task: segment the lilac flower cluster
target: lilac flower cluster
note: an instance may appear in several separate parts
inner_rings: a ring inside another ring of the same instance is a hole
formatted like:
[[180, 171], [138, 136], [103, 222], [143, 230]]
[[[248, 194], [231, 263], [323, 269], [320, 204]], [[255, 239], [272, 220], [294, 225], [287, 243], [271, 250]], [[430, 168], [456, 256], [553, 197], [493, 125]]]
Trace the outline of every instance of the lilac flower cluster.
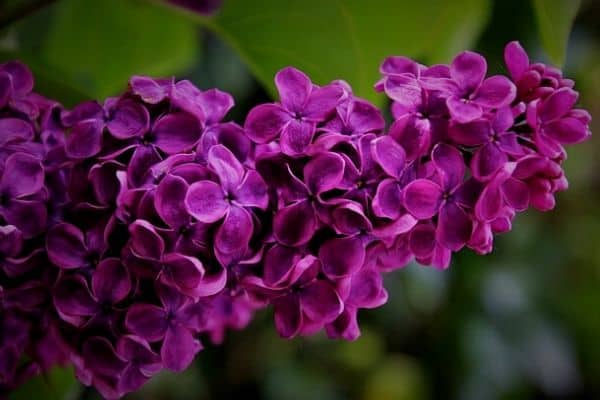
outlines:
[[64, 134], [58, 117], [61, 106], [33, 92], [33, 77], [28, 68], [16, 61], [0, 65], [0, 397], [29, 377], [67, 360], [59, 341], [56, 329], [57, 318], [53, 310], [50, 289], [57, 273], [49, 268], [43, 240], [45, 232], [59, 218], [64, 201], [65, 173], [60, 167], [64, 159]]
[[[387, 131], [381, 111], [355, 94], [344, 80], [318, 87], [302, 72], [288, 66], [275, 75], [280, 101], [257, 106], [249, 112], [243, 126], [223, 120], [233, 105], [233, 97], [216, 89], [201, 91], [189, 82], [133, 76], [125, 93], [102, 103], [87, 101], [68, 111], [31, 93], [30, 73], [12, 62], [0, 67], [0, 210], [0, 306], [0, 388], [16, 381], [23, 353], [41, 368], [63, 360], [65, 351], [81, 382], [95, 386], [106, 398], [116, 398], [135, 390], [163, 368], [181, 372], [202, 348], [201, 337], [220, 344], [228, 329], [244, 329], [257, 309], [272, 305], [277, 332], [286, 339], [325, 330], [329, 337], [353, 340], [359, 336], [358, 310], [379, 307], [387, 301], [382, 275], [414, 261], [446, 269], [453, 253], [467, 247], [481, 254], [490, 253], [494, 234], [508, 231], [516, 212], [532, 207], [545, 211], [554, 207], [554, 194], [568, 186], [560, 164], [567, 157], [562, 145], [583, 142], [589, 135], [590, 114], [573, 108], [578, 98], [571, 82], [550, 66], [531, 64], [518, 42], [508, 44], [505, 55], [510, 77], [488, 76], [485, 58], [469, 51], [459, 54], [450, 65], [425, 66], [403, 57], [388, 57], [381, 66], [382, 79], [374, 86], [391, 98], [394, 122]], [[39, 325], [53, 334], [43, 339], [38, 336]]]

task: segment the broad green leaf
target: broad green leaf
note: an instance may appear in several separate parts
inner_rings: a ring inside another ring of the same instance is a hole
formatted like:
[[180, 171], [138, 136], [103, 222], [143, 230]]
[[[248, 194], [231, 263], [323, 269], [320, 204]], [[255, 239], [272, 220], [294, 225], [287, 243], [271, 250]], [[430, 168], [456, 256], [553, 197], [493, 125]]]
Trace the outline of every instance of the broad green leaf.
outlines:
[[581, 3], [581, 0], [533, 0], [533, 3], [540, 36], [545, 49], [552, 62], [560, 66], [564, 63], [568, 40], [573, 22]]
[[395, 0], [327, 0], [262, 0], [258, 1], [230, 0], [224, 2], [223, 9], [212, 19], [196, 17], [213, 29], [237, 51], [260, 81], [275, 95], [273, 77], [277, 70], [287, 65], [293, 65], [309, 74], [316, 83], [323, 84], [334, 79], [345, 79], [352, 85], [357, 95], [373, 100], [383, 98], [372, 91], [373, 84], [379, 79], [378, 66], [387, 55], [407, 55], [426, 62], [449, 61], [452, 54], [459, 50], [471, 47], [486, 22], [489, 0], [462, 0], [450, 1], [422, 0], [418, 2]]
[[63, 368], [55, 367], [47, 373], [36, 377], [28, 381], [12, 393], [9, 398], [11, 400], [30, 400], [34, 399], [55, 400], [65, 400], [75, 398], [80, 390], [80, 385], [76, 380], [72, 368]]
[[24, 23], [21, 30], [25, 39], [19, 50], [27, 61], [56, 74], [64, 84], [80, 91], [93, 98], [101, 98], [115, 94], [124, 89], [130, 76], [134, 74], [144, 74], [156, 76], [171, 75], [184, 72], [194, 62], [197, 55], [197, 28], [194, 23], [179, 15], [164, 12], [163, 8], [142, 1], [130, 0], [63, 0], [50, 7], [47, 11], [49, 21], [33, 35], [31, 24]]

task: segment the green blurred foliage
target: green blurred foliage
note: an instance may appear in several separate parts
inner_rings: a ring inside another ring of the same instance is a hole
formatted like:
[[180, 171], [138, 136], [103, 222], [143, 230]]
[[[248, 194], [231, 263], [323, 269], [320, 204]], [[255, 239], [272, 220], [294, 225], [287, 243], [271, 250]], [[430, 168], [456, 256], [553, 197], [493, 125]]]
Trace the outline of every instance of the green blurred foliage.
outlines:
[[[387, 277], [386, 286], [391, 296], [384, 308], [360, 312], [362, 335], [356, 342], [334, 342], [320, 336], [284, 341], [275, 333], [270, 312], [261, 312], [243, 332], [231, 332], [222, 346], [207, 346], [190, 369], [180, 374], [163, 373], [128, 399], [176, 400], [181, 399], [432, 399], [600, 399], [600, 193], [600, 142], [595, 135], [587, 144], [571, 148], [565, 166], [571, 188], [557, 197], [557, 208], [549, 213], [529, 212], [517, 218], [512, 232], [497, 238], [494, 254], [482, 257], [466, 251], [458, 255], [446, 273], [413, 264]], [[265, 1], [225, 0], [225, 8], [212, 19], [200, 18], [146, 0], [61, 0], [0, 31], [0, 60], [17, 57], [29, 63], [36, 75], [38, 90], [71, 106], [82, 99], [119, 93], [130, 74], [175, 75], [190, 78], [202, 88], [217, 87], [232, 92], [238, 104], [230, 116], [240, 122], [249, 108], [273, 95], [272, 74], [279, 67], [290, 63], [305, 69], [320, 83], [340, 77], [355, 85], [357, 94], [373, 99], [383, 99], [371, 91], [381, 59], [388, 54], [410, 55], [424, 62], [448, 61], [454, 52], [470, 47], [486, 55], [491, 73], [505, 72], [501, 53], [506, 42], [517, 39], [523, 43], [533, 60], [561, 62], [566, 49], [565, 75], [576, 79], [582, 105], [598, 116], [600, 105], [600, 1], [583, 1], [566, 46], [578, 1], [469, 0], [412, 2], [407, 0]], [[93, 389], [72, 388], [73, 377], [59, 369], [20, 388], [14, 399], [78, 398], [100, 399]], [[595, 119], [591, 131], [598, 131]]]

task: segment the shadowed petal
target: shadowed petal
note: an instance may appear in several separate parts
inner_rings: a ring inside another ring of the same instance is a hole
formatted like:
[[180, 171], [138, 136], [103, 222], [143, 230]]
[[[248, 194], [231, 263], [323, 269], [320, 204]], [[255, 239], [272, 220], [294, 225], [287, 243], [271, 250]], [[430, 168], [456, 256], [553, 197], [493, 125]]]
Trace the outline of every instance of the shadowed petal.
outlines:
[[30, 195], [36, 193], [42, 188], [44, 181], [44, 170], [39, 159], [28, 154], [22, 153], [15, 153], [7, 158], [2, 176], [0, 180], [0, 193], [13, 197], [20, 197]]
[[142, 258], [157, 260], [160, 260], [165, 249], [165, 245], [164, 241], [152, 224], [144, 220], [136, 220], [130, 225], [129, 230], [131, 237], [131, 249], [136, 255]]
[[96, 301], [92, 296], [87, 283], [84, 277], [78, 275], [68, 278], [62, 279], [58, 282], [53, 291], [53, 296], [54, 304], [57, 310], [61, 315], [69, 317], [92, 316], [100, 309]]
[[198, 286], [204, 275], [204, 269], [199, 259], [182, 255], [175, 253], [171, 253], [163, 256], [162, 261], [164, 266], [163, 268], [164, 274], [161, 276], [166, 285], [171, 285], [180, 290], [185, 294], [195, 297], [194, 295], [194, 291]]
[[222, 224], [218, 229], [215, 240], [215, 246], [224, 253], [229, 254], [247, 247], [253, 232], [254, 226], [250, 214], [243, 208], [235, 206], [231, 206]]
[[46, 236], [46, 247], [50, 261], [58, 267], [66, 269], [72, 269], [81, 267], [87, 264], [86, 256], [87, 250], [83, 233], [75, 226], [65, 223], [61, 223], [51, 228]]
[[154, 342], [163, 339], [168, 325], [168, 321], [166, 317], [166, 312], [160, 307], [154, 305], [138, 303], [131, 306], [128, 311], [125, 320], [125, 325], [128, 330], [136, 335], [149, 341], [150, 342]]
[[179, 372], [185, 370], [191, 363], [196, 355], [202, 348], [200, 342], [194, 338], [191, 332], [186, 328], [177, 324], [172, 326], [167, 330], [161, 350], [161, 357], [165, 367], [175, 372]]
[[134, 137], [138, 137], [143, 135], [149, 130], [150, 117], [146, 108], [139, 103], [132, 100], [124, 100], [117, 103], [114, 110], [112, 110], [110, 119], [107, 123], [107, 128], [113, 137], [120, 139], [126, 139]]
[[280, 286], [283, 283], [287, 282], [289, 277], [293, 270], [293, 268], [301, 256], [293, 248], [275, 244], [266, 254], [264, 261], [264, 281], [267, 286], [274, 287]]
[[92, 278], [92, 289], [94, 294], [100, 302], [107, 301], [114, 304], [126, 298], [130, 293], [132, 285], [127, 271], [118, 258], [108, 258], [101, 261], [94, 272]]
[[478, 119], [465, 124], [451, 124], [448, 131], [451, 139], [458, 144], [469, 146], [477, 146], [488, 142], [493, 133], [490, 122], [486, 119]]
[[471, 161], [471, 167], [473, 175], [475, 178], [481, 181], [485, 181], [495, 174], [508, 160], [507, 155], [494, 143], [488, 143], [476, 151]]
[[304, 168], [304, 179], [309, 189], [312, 194], [319, 194], [336, 188], [343, 178], [345, 161], [341, 156], [335, 153], [328, 152], [319, 154], [309, 161]]
[[95, 119], [80, 121], [72, 128], [65, 145], [67, 155], [74, 158], [88, 158], [100, 152], [102, 144], [102, 137], [104, 125], [103, 121]]
[[322, 245], [319, 250], [319, 257], [323, 265], [323, 272], [329, 277], [333, 279], [351, 275], [361, 268], [365, 260], [365, 250], [364, 245], [359, 237], [347, 237], [343, 238], [338, 238], [330, 239]]
[[82, 354], [86, 367], [98, 374], [110, 376], [118, 376], [125, 367], [127, 363], [117, 355], [113, 346], [108, 339], [101, 337], [93, 337], [88, 339], [83, 343], [82, 350]]
[[161, 161], [161, 157], [154, 146], [140, 145], [136, 147], [128, 166], [127, 171], [128, 184], [133, 188], [141, 186], [144, 181], [144, 178], [148, 175], [150, 170], [153, 165]]
[[295, 336], [300, 330], [302, 323], [302, 318], [299, 298], [295, 295], [288, 295], [273, 300], [275, 323], [276, 328], [280, 336], [284, 338], [290, 338]]
[[28, 239], [41, 234], [46, 229], [48, 216], [46, 205], [40, 201], [34, 200], [30, 201], [24, 200], [13, 200], [4, 208], [4, 212], [0, 209], [0, 215], [3, 215], [7, 223], [15, 226], [21, 230], [25, 238]]
[[279, 210], [275, 215], [273, 224], [274, 234], [278, 241], [285, 245], [294, 246], [300, 245], [308, 242], [314, 233], [317, 223], [312, 205], [307, 201], [301, 201]]
[[451, 250], [456, 251], [460, 250], [467, 242], [470, 239], [472, 231], [472, 222], [467, 213], [460, 208], [455, 203], [449, 202], [442, 207], [439, 214], [437, 234], [437, 241], [444, 246]]
[[329, 323], [336, 319], [340, 314], [344, 307], [340, 298], [330, 283], [323, 281], [317, 280], [304, 288], [300, 295], [300, 299], [302, 310], [310, 320], [320, 323]]

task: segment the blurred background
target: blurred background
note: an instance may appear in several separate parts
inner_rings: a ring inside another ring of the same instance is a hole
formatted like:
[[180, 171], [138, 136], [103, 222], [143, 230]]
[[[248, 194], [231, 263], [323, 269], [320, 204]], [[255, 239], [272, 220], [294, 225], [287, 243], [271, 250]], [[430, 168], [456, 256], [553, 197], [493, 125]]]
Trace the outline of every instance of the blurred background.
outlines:
[[[409, 399], [600, 399], [600, 156], [600, 141], [596, 134], [587, 144], [570, 149], [565, 166], [571, 189], [558, 195], [556, 209], [549, 213], [528, 212], [517, 217], [513, 231], [497, 238], [493, 254], [482, 257], [465, 250], [455, 257], [446, 273], [413, 264], [388, 276], [385, 283], [391, 297], [385, 307], [360, 313], [362, 337], [353, 343], [329, 341], [324, 335], [287, 341], [277, 337], [269, 311], [260, 312], [245, 331], [229, 333], [223, 346], [207, 346], [190, 369], [179, 375], [163, 373], [127, 399], [223, 399], [312, 400], [362, 399], [366, 400]], [[418, 2], [394, 0], [284, 1], [226, 0], [214, 15], [197, 14], [148, 0], [106, 0], [22, 1], [0, 0], [0, 61], [18, 58], [29, 64], [36, 75], [37, 90], [70, 106], [86, 98], [100, 98], [120, 93], [132, 73], [189, 78], [201, 88], [218, 87], [235, 95], [237, 107], [229, 116], [239, 122], [254, 104], [271, 99], [273, 72], [291, 63], [307, 71], [319, 84], [338, 77], [349, 80], [357, 94], [383, 105], [384, 99], [370, 89], [377, 78], [377, 66], [386, 54], [409, 55], [425, 63], [449, 62], [453, 54], [468, 47], [486, 55], [491, 73], [505, 72], [502, 50], [507, 41], [519, 39], [534, 60], [564, 64], [565, 75], [576, 80], [582, 106], [597, 117], [600, 104], [600, 1], [558, 0], [423, 0]], [[73, 382], [70, 371], [58, 370], [25, 385], [13, 399], [99, 399], [98, 394]], [[592, 122], [592, 132], [598, 132], [599, 117]]]

